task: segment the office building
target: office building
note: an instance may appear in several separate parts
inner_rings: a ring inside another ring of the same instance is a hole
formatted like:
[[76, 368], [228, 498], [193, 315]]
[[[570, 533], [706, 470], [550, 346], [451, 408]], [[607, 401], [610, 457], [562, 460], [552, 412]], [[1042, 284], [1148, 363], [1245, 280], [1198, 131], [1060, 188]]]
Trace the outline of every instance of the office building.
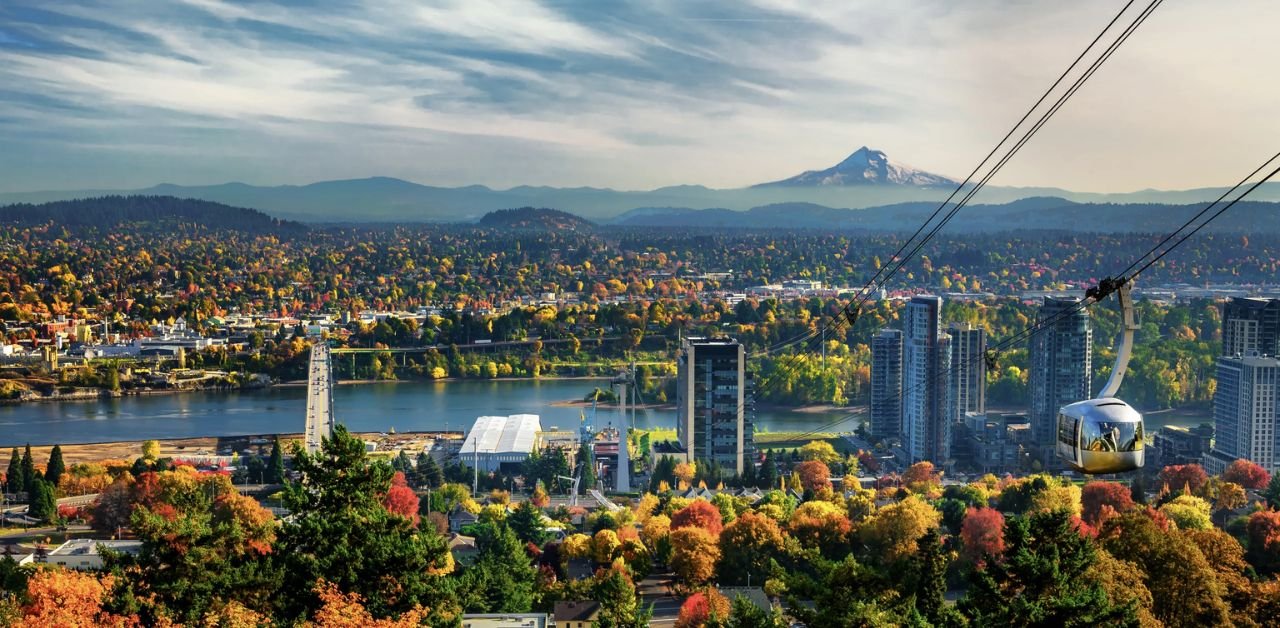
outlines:
[[1259, 355], [1275, 357], [1280, 356], [1280, 299], [1240, 298], [1230, 298], [1224, 305], [1222, 335], [1224, 356], [1242, 356]]
[[906, 305], [904, 316], [903, 347], [903, 418], [904, 446], [911, 461], [930, 460], [940, 468], [949, 463], [952, 422], [947, 415], [948, 409], [946, 372], [950, 365], [950, 338], [940, 332], [941, 297], [929, 295], [921, 295], [912, 298]]
[[1280, 361], [1274, 357], [1222, 357], [1218, 359], [1217, 384], [1213, 402], [1215, 439], [1213, 449], [1204, 459], [1205, 470], [1211, 474], [1220, 474], [1236, 459], [1248, 459], [1262, 466], [1272, 473], [1280, 472], [1280, 459], [1277, 455], [1277, 393], [1280, 388]]
[[1029, 356], [1030, 369], [1029, 380], [1031, 429], [1041, 461], [1046, 464], [1056, 459], [1054, 447], [1058, 409], [1063, 406], [1091, 398], [1091, 374], [1092, 328], [1088, 310], [1079, 306], [1079, 299], [1072, 297], [1045, 297], [1037, 316], [1037, 330], [1030, 339]]
[[986, 363], [984, 355], [986, 348], [986, 334], [984, 329], [968, 324], [952, 323], [947, 330], [947, 334], [950, 338], [950, 364], [948, 395], [950, 420], [961, 421], [968, 414], [986, 414], [985, 394], [986, 390]]
[[902, 433], [903, 354], [903, 334], [900, 330], [884, 329], [872, 339], [872, 360], [870, 377], [871, 395], [870, 405], [871, 431], [872, 435], [878, 438], [898, 438]]
[[1175, 425], [1164, 426], [1154, 434], [1152, 446], [1148, 449], [1148, 455], [1152, 457], [1146, 461], [1147, 466], [1158, 468], [1175, 464], [1201, 464], [1205, 455], [1210, 451], [1214, 435], [1214, 425], [1205, 423], [1198, 426], [1189, 428]]
[[714, 460], [723, 468], [739, 475], [754, 456], [754, 432], [751, 375], [746, 372], [744, 347], [734, 339], [687, 338], [677, 356], [677, 437], [689, 461]]

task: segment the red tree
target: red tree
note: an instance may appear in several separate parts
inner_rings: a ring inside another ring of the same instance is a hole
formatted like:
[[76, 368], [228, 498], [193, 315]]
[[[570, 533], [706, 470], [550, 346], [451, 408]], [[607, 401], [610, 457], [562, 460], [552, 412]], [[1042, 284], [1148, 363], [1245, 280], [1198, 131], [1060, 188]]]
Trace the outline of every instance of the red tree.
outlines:
[[407, 485], [403, 472], [396, 472], [392, 481], [392, 485], [383, 499], [383, 503], [389, 512], [400, 515], [412, 520], [416, 526], [419, 521], [419, 498]]
[[1084, 485], [1081, 496], [1082, 511], [1081, 516], [1084, 521], [1094, 527], [1100, 526], [1104, 519], [1103, 512], [1103, 506], [1110, 506], [1114, 513], [1122, 513], [1133, 507], [1134, 503], [1128, 488], [1116, 482], [1100, 481], [1093, 481]]
[[810, 460], [798, 464], [794, 467], [794, 471], [800, 476], [801, 484], [804, 489], [816, 491], [825, 488], [831, 488], [830, 473], [829, 466], [818, 460]]
[[941, 481], [940, 475], [936, 471], [934, 465], [928, 461], [922, 461], [911, 465], [902, 476], [903, 483], [909, 486], [936, 484]]
[[1248, 542], [1248, 556], [1251, 563], [1260, 571], [1274, 571], [1280, 567], [1280, 511], [1269, 510], [1255, 512], [1249, 518], [1246, 527]]
[[998, 557], [1004, 552], [1004, 517], [998, 510], [991, 508], [977, 508], [969, 507], [966, 512], [961, 531], [965, 556], [977, 564], [989, 556]]
[[718, 620], [727, 620], [730, 612], [730, 604], [727, 598], [712, 588], [704, 592], [700, 591], [690, 595], [681, 606], [675, 625], [678, 628], [698, 628], [704, 625], [711, 617], [713, 610]]
[[683, 509], [674, 513], [671, 518], [670, 530], [674, 531], [684, 527], [696, 527], [704, 529], [714, 537], [718, 537], [724, 527], [721, 515], [718, 509], [708, 501], [698, 498]]
[[1271, 480], [1270, 474], [1261, 466], [1251, 461], [1244, 459], [1237, 459], [1226, 469], [1222, 476], [1223, 481], [1236, 483], [1247, 489], [1264, 489]]
[[1208, 477], [1202, 466], [1195, 464], [1171, 465], [1164, 467], [1160, 473], [1160, 480], [1168, 486], [1171, 491], [1182, 491], [1184, 487], [1193, 492], [1197, 490], [1207, 481]]

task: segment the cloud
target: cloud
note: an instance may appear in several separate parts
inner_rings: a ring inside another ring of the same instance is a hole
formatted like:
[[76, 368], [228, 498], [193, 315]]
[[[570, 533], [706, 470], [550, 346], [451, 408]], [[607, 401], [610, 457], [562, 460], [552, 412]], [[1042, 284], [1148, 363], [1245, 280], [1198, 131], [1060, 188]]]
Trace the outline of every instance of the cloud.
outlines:
[[[214, 183], [226, 178], [271, 183], [383, 174], [432, 183], [595, 185], [636, 188], [683, 183], [734, 186], [781, 178], [802, 170], [827, 166], [865, 143], [925, 169], [953, 175], [966, 172], [1117, 8], [1100, 0], [1079, 3], [917, 0], [908, 2], [761, 0], [648, 1], [488, 0], [275, 1], [8, 0], [0, 13], [0, 167], [16, 175], [0, 180], [0, 191], [88, 185], [142, 186], [163, 178], [182, 183]], [[995, 182], [1098, 190], [1213, 185], [1229, 179], [1272, 136], [1275, 87], [1247, 77], [1265, 69], [1280, 47], [1264, 28], [1280, 10], [1265, 0], [1225, 0], [1212, 6], [1171, 6], [1159, 12]], [[1178, 161], [1181, 137], [1193, 138], [1201, 151], [1226, 155], [1219, 165]]]

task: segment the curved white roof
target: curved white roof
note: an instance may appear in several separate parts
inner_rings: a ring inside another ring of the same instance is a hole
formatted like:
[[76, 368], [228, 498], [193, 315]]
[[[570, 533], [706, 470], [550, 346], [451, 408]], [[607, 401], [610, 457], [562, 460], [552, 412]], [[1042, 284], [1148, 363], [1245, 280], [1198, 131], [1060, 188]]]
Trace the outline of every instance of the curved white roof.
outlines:
[[479, 453], [529, 453], [533, 451], [538, 433], [541, 429], [540, 416], [529, 414], [518, 414], [505, 417], [499, 416], [483, 416], [476, 419], [460, 450], [461, 455], [477, 452], [477, 440]]

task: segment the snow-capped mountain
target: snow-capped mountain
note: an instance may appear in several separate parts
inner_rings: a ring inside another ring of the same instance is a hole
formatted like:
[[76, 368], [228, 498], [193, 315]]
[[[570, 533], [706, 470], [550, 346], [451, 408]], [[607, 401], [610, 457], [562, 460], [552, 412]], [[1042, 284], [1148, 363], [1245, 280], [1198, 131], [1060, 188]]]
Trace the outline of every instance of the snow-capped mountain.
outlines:
[[833, 167], [823, 170], [811, 170], [784, 180], [762, 184], [754, 187], [779, 186], [801, 187], [820, 186], [887, 185], [925, 186], [952, 186], [959, 183], [950, 178], [916, 169], [910, 166], [892, 161], [882, 151], [874, 150], [864, 146]]

